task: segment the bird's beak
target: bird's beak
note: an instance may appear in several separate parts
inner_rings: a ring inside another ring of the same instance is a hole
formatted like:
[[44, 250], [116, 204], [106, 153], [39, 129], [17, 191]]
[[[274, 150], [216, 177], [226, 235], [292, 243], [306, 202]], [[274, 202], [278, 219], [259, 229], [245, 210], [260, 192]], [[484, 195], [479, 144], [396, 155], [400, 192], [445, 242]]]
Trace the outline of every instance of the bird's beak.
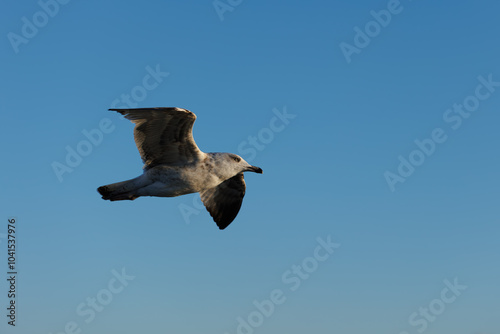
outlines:
[[255, 166], [251, 166], [249, 167], [248, 167], [247, 171], [255, 172], [256, 173], [263, 174], [263, 170], [260, 168]]

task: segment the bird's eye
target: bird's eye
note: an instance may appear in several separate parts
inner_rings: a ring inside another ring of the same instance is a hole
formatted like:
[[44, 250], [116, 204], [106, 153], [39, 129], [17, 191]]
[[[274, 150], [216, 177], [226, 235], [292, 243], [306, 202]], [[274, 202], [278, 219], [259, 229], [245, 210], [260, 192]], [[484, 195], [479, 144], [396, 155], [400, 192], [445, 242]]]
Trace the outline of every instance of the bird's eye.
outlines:
[[235, 156], [234, 158], [233, 156], [233, 160], [236, 162], [240, 162], [242, 160], [240, 158]]

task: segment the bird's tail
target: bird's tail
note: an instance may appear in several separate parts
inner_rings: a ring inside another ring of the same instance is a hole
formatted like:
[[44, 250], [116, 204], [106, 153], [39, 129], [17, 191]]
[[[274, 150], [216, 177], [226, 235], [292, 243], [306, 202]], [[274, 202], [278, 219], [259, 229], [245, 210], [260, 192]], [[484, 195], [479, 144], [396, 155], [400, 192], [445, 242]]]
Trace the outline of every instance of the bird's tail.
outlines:
[[116, 201], [121, 200], [134, 200], [139, 196], [136, 191], [145, 186], [143, 176], [139, 176], [139, 177], [129, 180], [111, 184], [102, 186], [97, 189], [97, 190], [102, 196], [104, 200]]

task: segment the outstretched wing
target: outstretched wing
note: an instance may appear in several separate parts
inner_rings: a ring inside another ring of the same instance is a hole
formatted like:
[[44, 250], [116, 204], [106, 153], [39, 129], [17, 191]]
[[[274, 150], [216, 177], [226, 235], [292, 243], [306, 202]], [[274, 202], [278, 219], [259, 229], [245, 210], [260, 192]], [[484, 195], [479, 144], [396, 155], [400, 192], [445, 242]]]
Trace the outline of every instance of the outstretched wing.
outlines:
[[236, 217], [241, 207], [246, 188], [243, 173], [240, 173], [215, 187], [207, 190], [200, 193], [203, 202], [206, 208], [217, 224], [218, 227], [222, 230], [226, 228]]
[[134, 133], [135, 142], [145, 166], [144, 169], [148, 169], [160, 164], [173, 165], [182, 165], [194, 162], [203, 158], [204, 154], [197, 146], [192, 135], [192, 129], [196, 118], [195, 114], [187, 110], [179, 108], [138, 108], [134, 109], [109, 109], [120, 113], [135, 124]]

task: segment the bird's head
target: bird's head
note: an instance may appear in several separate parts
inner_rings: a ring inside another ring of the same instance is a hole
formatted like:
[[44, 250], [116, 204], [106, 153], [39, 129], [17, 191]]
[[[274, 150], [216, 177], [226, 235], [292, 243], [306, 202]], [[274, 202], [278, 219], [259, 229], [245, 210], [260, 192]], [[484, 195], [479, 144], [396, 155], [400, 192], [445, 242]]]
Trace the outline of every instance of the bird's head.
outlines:
[[242, 172], [247, 172], [247, 171], [261, 174], [264, 172], [261, 168], [254, 166], [251, 165], [242, 158], [236, 154], [226, 153], [224, 156], [224, 163], [226, 167], [234, 173], [234, 175], [238, 174]]

